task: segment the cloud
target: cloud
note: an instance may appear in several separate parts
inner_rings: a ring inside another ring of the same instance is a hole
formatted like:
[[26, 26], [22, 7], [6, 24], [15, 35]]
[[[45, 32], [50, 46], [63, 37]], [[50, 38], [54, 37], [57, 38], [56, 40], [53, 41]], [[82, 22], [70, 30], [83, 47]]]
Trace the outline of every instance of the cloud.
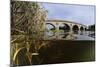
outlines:
[[48, 3], [42, 3], [42, 5], [47, 11], [48, 9], [48, 13], [47, 18], [52, 19], [59, 19], [73, 21], [79, 23], [85, 24], [86, 25], [90, 25], [95, 23], [95, 6], [91, 5], [76, 5], [62, 4]]

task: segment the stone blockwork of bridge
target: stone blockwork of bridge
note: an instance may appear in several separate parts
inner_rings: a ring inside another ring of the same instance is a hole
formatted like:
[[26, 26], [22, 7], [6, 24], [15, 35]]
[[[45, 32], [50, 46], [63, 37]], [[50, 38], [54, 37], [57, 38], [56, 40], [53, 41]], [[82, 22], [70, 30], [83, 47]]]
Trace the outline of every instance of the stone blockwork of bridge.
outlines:
[[79, 31], [85, 31], [87, 28], [87, 26], [85, 25], [74, 22], [63, 20], [46, 20], [46, 24], [50, 24], [51, 25], [57, 30], [59, 30], [62, 24], [65, 25], [67, 30], [72, 31], [78, 30]]

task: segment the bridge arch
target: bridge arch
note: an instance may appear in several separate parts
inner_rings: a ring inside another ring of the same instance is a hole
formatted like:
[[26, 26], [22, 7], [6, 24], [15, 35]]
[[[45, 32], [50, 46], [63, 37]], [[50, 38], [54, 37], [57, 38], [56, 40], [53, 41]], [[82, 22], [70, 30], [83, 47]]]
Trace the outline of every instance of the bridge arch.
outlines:
[[82, 25], [80, 28], [80, 31], [83, 31], [84, 29], [84, 27]]
[[85, 31], [87, 31], [87, 28], [85, 26]]
[[49, 30], [55, 30], [56, 29], [55, 25], [54, 25], [51, 23], [46, 23], [46, 29]]
[[68, 24], [64, 23], [62, 23], [59, 27], [59, 29], [64, 30], [64, 32], [69, 32], [70, 30], [70, 26]]
[[72, 29], [74, 33], [74, 34], [78, 34], [79, 29], [78, 25], [74, 25], [72, 28]]
[[54, 24], [50, 23], [46, 23], [45, 27], [46, 26], [45, 30], [46, 28], [45, 32], [46, 30], [45, 34], [46, 36], [51, 37], [55, 35], [56, 26]]
[[79, 29], [78, 25], [74, 25], [72, 28], [73, 31], [79, 31]]

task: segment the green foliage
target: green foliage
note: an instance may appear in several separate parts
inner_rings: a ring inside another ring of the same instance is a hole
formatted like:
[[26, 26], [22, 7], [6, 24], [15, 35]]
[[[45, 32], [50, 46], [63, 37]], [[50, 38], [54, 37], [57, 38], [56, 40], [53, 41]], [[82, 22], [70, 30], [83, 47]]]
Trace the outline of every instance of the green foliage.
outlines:
[[89, 28], [90, 31], [95, 31], [95, 23], [94, 25], [90, 25]]

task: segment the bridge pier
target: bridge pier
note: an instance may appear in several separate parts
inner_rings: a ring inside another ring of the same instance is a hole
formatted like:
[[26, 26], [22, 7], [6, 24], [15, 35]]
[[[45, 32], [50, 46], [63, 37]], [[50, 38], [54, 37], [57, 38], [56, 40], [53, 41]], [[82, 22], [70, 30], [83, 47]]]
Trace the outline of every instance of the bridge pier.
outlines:
[[55, 32], [56, 36], [56, 39], [59, 39], [59, 34], [60, 36], [59, 31], [59, 25], [61, 24], [57, 23], [56, 24], [56, 34]]

